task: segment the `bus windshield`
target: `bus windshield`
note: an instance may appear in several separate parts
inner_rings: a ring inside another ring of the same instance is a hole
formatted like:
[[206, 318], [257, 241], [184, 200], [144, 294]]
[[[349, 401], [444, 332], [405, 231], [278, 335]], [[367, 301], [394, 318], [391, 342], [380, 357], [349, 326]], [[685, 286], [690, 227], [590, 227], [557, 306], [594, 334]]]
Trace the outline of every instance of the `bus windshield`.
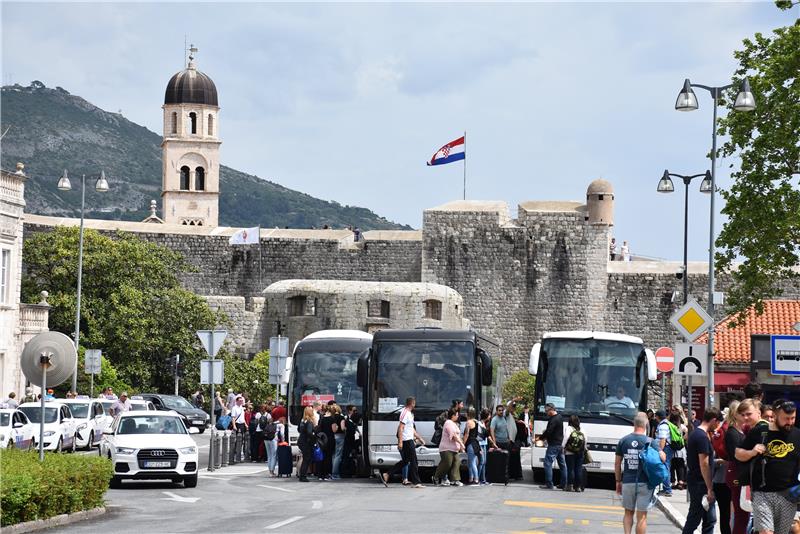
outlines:
[[394, 413], [403, 406], [407, 397], [412, 396], [416, 398], [416, 411], [419, 417], [424, 412], [437, 415], [450, 407], [452, 399], [460, 399], [464, 401], [465, 406], [475, 406], [475, 349], [472, 343], [461, 341], [435, 341], [413, 342], [383, 342], [378, 345], [376, 359], [375, 391], [372, 406], [373, 413]]
[[309, 405], [319, 399], [324, 405], [332, 399], [343, 408], [350, 404], [360, 407], [362, 402], [362, 392], [356, 382], [357, 364], [361, 351], [338, 352], [330, 351], [310, 351], [295, 355], [290, 406], [291, 406], [290, 423], [297, 425], [301, 419], [304, 406]]
[[639, 344], [617, 341], [589, 339], [545, 339], [543, 345], [547, 360], [547, 375], [542, 385], [542, 393], [537, 410], [542, 415], [545, 411], [544, 403], [552, 403], [556, 409], [566, 415], [576, 414], [580, 416], [596, 415], [600, 417], [615, 414], [632, 418], [637, 413], [646, 379], [641, 381], [640, 387], [636, 388], [636, 364], [643, 347]]

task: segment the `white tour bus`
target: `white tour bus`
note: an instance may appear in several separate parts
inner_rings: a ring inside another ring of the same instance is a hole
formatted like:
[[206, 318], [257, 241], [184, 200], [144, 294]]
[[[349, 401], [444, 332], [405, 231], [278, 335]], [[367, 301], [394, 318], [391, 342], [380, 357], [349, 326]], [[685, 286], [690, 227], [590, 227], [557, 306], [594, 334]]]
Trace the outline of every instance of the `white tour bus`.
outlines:
[[533, 431], [535, 438], [531, 456], [534, 472], [542, 467], [547, 445], [537, 438], [546, 428], [548, 418], [545, 414], [545, 404], [552, 403], [563, 417], [565, 433], [569, 417], [574, 414], [580, 418], [581, 429], [585, 435], [592, 462], [586, 466], [589, 472], [614, 473], [615, 447], [619, 439], [632, 431], [633, 419], [637, 412], [647, 410], [647, 382], [657, 377], [655, 356], [651, 350], [645, 348], [641, 338], [621, 334], [589, 331], [563, 331], [543, 334], [541, 343], [534, 344], [530, 354], [529, 373], [536, 377], [533, 411]]

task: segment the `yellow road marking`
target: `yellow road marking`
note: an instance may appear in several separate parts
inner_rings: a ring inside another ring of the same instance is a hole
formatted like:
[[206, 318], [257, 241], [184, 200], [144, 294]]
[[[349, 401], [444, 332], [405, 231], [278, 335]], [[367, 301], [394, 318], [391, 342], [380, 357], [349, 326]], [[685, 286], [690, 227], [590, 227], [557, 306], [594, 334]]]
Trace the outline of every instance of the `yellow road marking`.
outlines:
[[526, 501], [505, 501], [504, 504], [510, 506], [514, 506], [560, 510], [578, 511], [596, 513], [616, 514], [623, 515], [625, 511], [620, 507], [614, 506], [592, 505], [583, 505], [559, 503], [553, 503]]
[[531, 517], [529, 521], [530, 523], [539, 524], [552, 524], [553, 522], [553, 518], [541, 517]]
[[604, 521], [602, 522], [603, 526], [619, 528], [623, 528], [623, 524], [622, 522], [612, 521]]
[[[575, 524], [575, 520], [571, 519], [567, 518], [569, 519], [564, 519], [565, 524], [569, 525], [573, 525]], [[581, 519], [583, 520], [579, 520], [581, 525], [588, 525], [590, 524], [589, 520]]]

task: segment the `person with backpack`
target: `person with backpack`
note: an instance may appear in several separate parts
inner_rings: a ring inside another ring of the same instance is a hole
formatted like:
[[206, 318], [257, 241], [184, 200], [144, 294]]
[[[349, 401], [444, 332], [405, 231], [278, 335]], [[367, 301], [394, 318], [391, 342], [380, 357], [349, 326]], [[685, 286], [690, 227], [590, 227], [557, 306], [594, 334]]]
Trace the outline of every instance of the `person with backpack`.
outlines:
[[[634, 417], [633, 432], [621, 438], [617, 445], [615, 455], [615, 471], [616, 493], [622, 497], [622, 504], [624, 509], [623, 526], [624, 534], [631, 534], [633, 528], [635, 515], [636, 534], [645, 534], [647, 529], [647, 513], [655, 504], [655, 483], [651, 489], [644, 463], [640, 456], [643, 451], [653, 446], [658, 447], [658, 441], [650, 439], [647, 434], [648, 418], [644, 412], [640, 412]], [[664, 451], [658, 450], [658, 457], [663, 462], [667, 459]]]
[[341, 465], [343, 457], [345, 437], [345, 418], [342, 413], [340, 405], [334, 403], [330, 408], [332, 412], [334, 420], [334, 424], [332, 425], [334, 442], [333, 449], [332, 472], [332, 480], [339, 480], [341, 477]]
[[264, 413], [259, 420], [259, 427], [261, 431], [265, 449], [267, 466], [269, 471], [274, 475], [278, 460], [277, 455], [277, 449], [279, 441], [278, 436], [278, 427], [279, 423], [274, 420], [269, 412], [267, 412], [265, 407]]
[[702, 521], [702, 534], [713, 534], [717, 519], [713, 484], [715, 464], [715, 455], [710, 436], [721, 424], [722, 418], [720, 410], [715, 407], [708, 407], [705, 411], [702, 422], [690, 432], [686, 446], [687, 452], [689, 507], [685, 525], [682, 530], [682, 534], [693, 534]]
[[[665, 463], [669, 472], [671, 465], [671, 461], [675, 451], [682, 449], [684, 446], [684, 441], [680, 428], [670, 422], [663, 410], [656, 411], [656, 417], [659, 421], [656, 431], [656, 438], [659, 442], [659, 449], [665, 452], [666, 458]], [[659, 496], [672, 497], [672, 487], [668, 476], [659, 495]]]
[[583, 461], [586, 445], [586, 438], [584, 434], [580, 429], [580, 421], [578, 415], [570, 415], [564, 445], [565, 458], [567, 470], [567, 481], [563, 491], [571, 491], [580, 492], [582, 485]]
[[[686, 490], [686, 450], [684, 446], [673, 452], [673, 455], [670, 464], [671, 483], [673, 489]], [[684, 443], [688, 434], [688, 430], [682, 419], [680, 411], [672, 409], [669, 416], [669, 421], [679, 429]], [[673, 475], [676, 482], [672, 483]]]

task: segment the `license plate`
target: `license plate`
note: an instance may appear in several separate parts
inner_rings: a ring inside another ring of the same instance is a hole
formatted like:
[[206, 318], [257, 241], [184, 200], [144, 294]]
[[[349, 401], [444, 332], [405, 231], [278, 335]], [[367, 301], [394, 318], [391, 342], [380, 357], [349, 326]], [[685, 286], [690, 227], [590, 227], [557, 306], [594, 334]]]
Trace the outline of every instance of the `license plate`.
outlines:
[[168, 461], [148, 461], [144, 462], [144, 467], [149, 468], [161, 468], [170, 467], [170, 462]]
[[594, 461], [584, 465], [587, 468], [599, 469], [601, 466], [600, 462], [596, 462]]
[[194, 420], [192, 423], [196, 425], [200, 425], [204, 424], [204, 421], [200, 420]]
[[432, 460], [418, 460], [418, 465], [427, 467], [434, 466], [434, 461]]

